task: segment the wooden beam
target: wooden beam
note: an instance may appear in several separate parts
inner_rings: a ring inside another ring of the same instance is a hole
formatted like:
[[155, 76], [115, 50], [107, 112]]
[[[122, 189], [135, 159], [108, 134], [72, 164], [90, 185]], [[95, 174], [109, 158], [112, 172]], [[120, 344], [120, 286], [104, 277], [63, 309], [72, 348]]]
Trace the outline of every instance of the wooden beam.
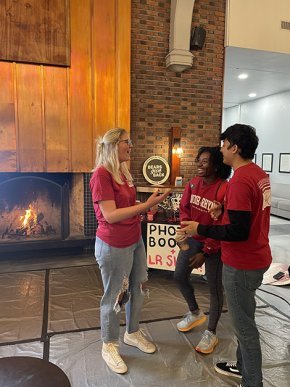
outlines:
[[180, 145], [181, 135], [181, 129], [178, 127], [172, 127], [171, 130], [170, 143], [169, 152], [170, 152], [169, 156], [171, 173], [170, 176], [170, 181], [171, 185], [175, 185], [175, 178], [180, 175], [180, 157], [177, 153], [173, 153], [173, 150], [176, 145], [178, 141]]

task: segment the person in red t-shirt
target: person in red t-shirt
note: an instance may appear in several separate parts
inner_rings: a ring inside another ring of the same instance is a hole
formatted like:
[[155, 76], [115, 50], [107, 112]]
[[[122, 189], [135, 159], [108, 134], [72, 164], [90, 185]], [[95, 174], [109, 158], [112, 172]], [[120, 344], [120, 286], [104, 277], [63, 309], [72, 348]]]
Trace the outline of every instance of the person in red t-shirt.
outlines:
[[118, 347], [120, 319], [120, 310], [122, 305], [126, 304], [126, 323], [127, 327], [124, 337], [124, 342], [129, 345], [134, 346], [146, 353], [152, 353], [156, 351], [156, 346], [145, 337], [139, 328], [139, 319], [146, 290], [144, 284], [147, 280], [147, 269], [145, 248], [141, 235], [140, 213], [145, 212], [165, 199], [171, 190], [159, 195], [158, 189], [151, 195], [145, 203], [136, 204], [136, 192], [131, 175], [127, 167], [132, 147], [132, 142], [124, 129], [110, 129], [97, 143], [96, 154], [96, 166], [90, 181], [90, 187], [98, 226], [96, 234], [95, 255], [101, 271], [104, 290], [100, 308], [101, 320], [101, 334], [103, 342], [102, 356], [110, 369], [118, 374], [127, 372], [127, 367], [119, 353]]
[[[206, 354], [211, 353], [214, 349], [218, 342], [216, 331], [217, 325], [222, 311], [223, 303], [222, 270], [222, 263], [220, 257], [220, 242], [203, 236], [196, 235], [192, 238], [188, 238], [185, 244], [181, 244], [179, 253], [177, 258], [176, 267], [174, 274], [174, 278], [180, 290], [188, 305], [189, 311], [177, 325], [178, 330], [182, 332], [186, 332], [199, 325], [205, 322], [206, 317], [199, 308], [194, 292], [194, 288], [190, 279], [190, 275], [193, 268], [200, 267], [205, 260], [205, 270], [210, 292], [210, 305], [208, 327], [203, 334], [199, 344], [194, 348], [199, 352]], [[199, 149], [196, 159], [197, 169], [197, 176], [190, 180], [186, 186], [181, 200], [179, 209], [181, 221], [193, 220], [207, 224], [212, 224], [214, 221], [210, 215], [209, 210], [214, 204], [216, 200], [222, 204], [228, 183], [226, 179], [230, 176], [231, 168], [223, 163], [223, 159], [220, 151], [220, 147], [203, 147]], [[184, 246], [188, 246], [186, 250]]]
[[[235, 124], [227, 129], [221, 136], [223, 143], [221, 150], [224, 162], [234, 168], [234, 174], [229, 183], [225, 199], [222, 225], [210, 226], [193, 222], [182, 222], [184, 228], [179, 231], [179, 235], [200, 235], [216, 239], [221, 241], [223, 268], [223, 283], [227, 299], [228, 307], [238, 341], [237, 354], [237, 362], [220, 362], [215, 365], [215, 370], [221, 374], [234, 376], [242, 379], [242, 387], [259, 387], [263, 386], [262, 367], [262, 357], [258, 331], [255, 321], [255, 311], [256, 307], [255, 298], [256, 289], [261, 285], [264, 274], [270, 265], [272, 260], [268, 237], [269, 231], [271, 193], [269, 178], [261, 168], [252, 162], [258, 143], [258, 139], [255, 129], [249, 125]], [[221, 210], [219, 205], [211, 209], [213, 216], [217, 216]]]

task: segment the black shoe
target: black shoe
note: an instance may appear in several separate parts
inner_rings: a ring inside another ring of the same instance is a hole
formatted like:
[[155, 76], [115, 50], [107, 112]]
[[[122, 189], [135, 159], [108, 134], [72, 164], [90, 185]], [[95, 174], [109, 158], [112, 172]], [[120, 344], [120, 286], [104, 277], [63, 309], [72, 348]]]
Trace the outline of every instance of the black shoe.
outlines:
[[237, 378], [242, 378], [242, 376], [240, 372], [237, 367], [237, 363], [235, 362], [219, 362], [221, 363], [216, 363], [215, 368], [216, 371], [221, 374], [229, 376], [233, 376]]

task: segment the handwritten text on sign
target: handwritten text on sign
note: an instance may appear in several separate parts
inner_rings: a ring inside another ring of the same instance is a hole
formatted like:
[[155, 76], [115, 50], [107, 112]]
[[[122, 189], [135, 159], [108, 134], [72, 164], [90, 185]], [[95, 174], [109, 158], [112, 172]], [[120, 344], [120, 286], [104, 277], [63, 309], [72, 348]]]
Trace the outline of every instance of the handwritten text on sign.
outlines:
[[[149, 268], [153, 268], [174, 271], [175, 269], [177, 257], [179, 252], [179, 248], [175, 240], [175, 236], [178, 225], [173, 225], [153, 223], [147, 223], [147, 264]], [[204, 264], [201, 268], [195, 269], [192, 272], [195, 274], [199, 274], [203, 275], [205, 273]]]
[[168, 178], [170, 173], [170, 168], [168, 163], [167, 160], [162, 157], [158, 156], [152, 156], [145, 160], [145, 161], [143, 165], [143, 175], [146, 180], [151, 184], [156, 185], [160, 185], [164, 183]]

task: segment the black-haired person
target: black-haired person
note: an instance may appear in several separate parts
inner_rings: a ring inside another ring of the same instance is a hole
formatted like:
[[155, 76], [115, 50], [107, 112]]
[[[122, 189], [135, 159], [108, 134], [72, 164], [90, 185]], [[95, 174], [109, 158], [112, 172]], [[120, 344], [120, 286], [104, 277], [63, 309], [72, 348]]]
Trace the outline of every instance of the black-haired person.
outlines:
[[[178, 255], [175, 269], [174, 278], [180, 290], [188, 305], [189, 310], [181, 321], [177, 323], [178, 330], [182, 332], [186, 332], [203, 323], [206, 321], [206, 317], [199, 307], [195, 295], [193, 286], [190, 280], [190, 275], [193, 268], [201, 267], [205, 259], [205, 270], [210, 292], [210, 305], [208, 326], [195, 350], [205, 354], [211, 353], [219, 341], [216, 335], [216, 329], [222, 311], [223, 303], [222, 270], [222, 263], [220, 257], [220, 242], [201, 236], [196, 236], [185, 241], [188, 246], [188, 250], [183, 250], [181, 244], [181, 249]], [[228, 183], [226, 179], [230, 176], [231, 168], [223, 163], [220, 147], [201, 147], [196, 157], [197, 172], [197, 176], [190, 180], [186, 186], [180, 204], [180, 217], [181, 221], [190, 220], [194, 220], [208, 224], [212, 224], [213, 220], [209, 212], [215, 201], [222, 203]]]
[[[210, 226], [196, 222], [183, 222], [184, 227], [179, 233], [209, 237], [221, 241], [223, 268], [223, 283], [225, 290], [229, 312], [233, 323], [234, 330], [238, 340], [237, 354], [237, 361], [231, 362], [221, 362], [216, 364], [215, 370], [221, 374], [234, 376], [242, 379], [242, 387], [259, 387], [263, 386], [262, 377], [262, 356], [258, 330], [255, 321], [255, 312], [256, 306], [255, 297], [256, 289], [261, 285], [264, 273], [270, 265], [272, 260], [268, 236], [269, 232], [271, 192], [269, 178], [261, 168], [252, 162], [258, 143], [258, 139], [255, 129], [248, 125], [236, 124], [226, 129], [220, 136], [223, 143], [221, 150], [224, 162], [233, 167], [234, 173], [230, 181], [226, 195], [222, 225]], [[219, 209], [214, 208], [215, 216]]]
[[102, 357], [112, 371], [119, 373], [127, 372], [127, 367], [119, 353], [118, 347], [120, 322], [120, 308], [126, 303], [126, 331], [124, 337], [124, 342], [129, 345], [134, 346], [146, 353], [152, 353], [156, 351], [156, 346], [144, 336], [139, 327], [139, 320], [145, 292], [145, 283], [147, 279], [147, 267], [145, 249], [141, 234], [140, 214], [162, 201], [168, 196], [168, 192], [160, 195], [156, 192], [151, 195], [145, 203], [136, 204], [136, 191], [127, 164], [130, 159], [131, 150], [133, 145], [126, 130], [119, 128], [108, 130], [97, 142], [96, 155], [96, 165], [90, 183], [95, 212], [98, 224], [95, 247], [95, 255], [101, 271], [104, 290], [100, 308], [101, 319]]

